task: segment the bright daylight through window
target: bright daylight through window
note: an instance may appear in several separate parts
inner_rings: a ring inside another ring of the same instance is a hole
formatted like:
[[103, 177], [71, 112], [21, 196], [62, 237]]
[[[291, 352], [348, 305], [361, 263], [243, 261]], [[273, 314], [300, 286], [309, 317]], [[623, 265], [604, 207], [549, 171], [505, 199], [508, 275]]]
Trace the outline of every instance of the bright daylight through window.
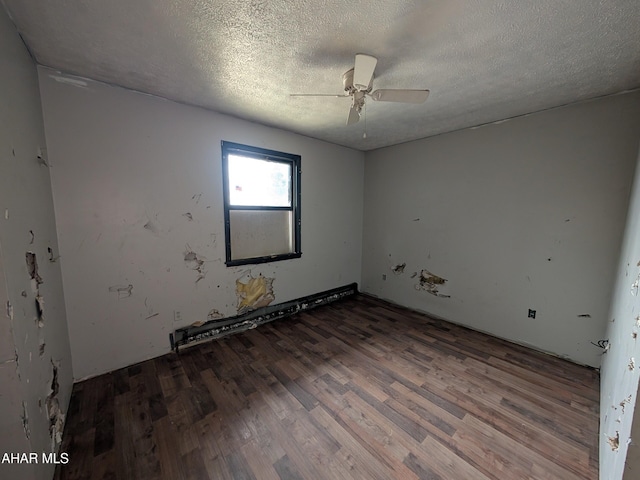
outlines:
[[228, 142], [222, 142], [222, 152], [225, 218], [226, 262], [227, 266], [269, 262], [300, 257], [300, 156]]

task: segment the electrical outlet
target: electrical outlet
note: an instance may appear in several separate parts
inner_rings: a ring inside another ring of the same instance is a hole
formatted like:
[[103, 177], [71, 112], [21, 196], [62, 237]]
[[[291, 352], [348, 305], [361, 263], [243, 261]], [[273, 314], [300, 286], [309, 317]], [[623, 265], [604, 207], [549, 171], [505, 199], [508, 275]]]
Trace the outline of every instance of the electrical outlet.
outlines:
[[529, 309], [528, 312], [528, 318], [532, 318], [535, 319], [536, 317], [536, 310]]

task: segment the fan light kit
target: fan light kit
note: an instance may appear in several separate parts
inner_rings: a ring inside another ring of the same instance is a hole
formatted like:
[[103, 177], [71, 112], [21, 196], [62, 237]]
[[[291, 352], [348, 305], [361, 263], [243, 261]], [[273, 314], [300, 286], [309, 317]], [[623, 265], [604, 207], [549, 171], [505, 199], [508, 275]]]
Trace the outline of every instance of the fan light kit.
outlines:
[[351, 125], [357, 123], [360, 118], [362, 110], [365, 105], [365, 98], [368, 97], [375, 101], [381, 101], [419, 104], [425, 102], [429, 94], [429, 90], [387, 89], [379, 89], [372, 92], [372, 86], [377, 59], [375, 57], [363, 54], [357, 54], [355, 57], [355, 66], [343, 74], [342, 78], [345, 94], [291, 94], [291, 96], [318, 96], [341, 97], [351, 97], [352, 101], [346, 124]]

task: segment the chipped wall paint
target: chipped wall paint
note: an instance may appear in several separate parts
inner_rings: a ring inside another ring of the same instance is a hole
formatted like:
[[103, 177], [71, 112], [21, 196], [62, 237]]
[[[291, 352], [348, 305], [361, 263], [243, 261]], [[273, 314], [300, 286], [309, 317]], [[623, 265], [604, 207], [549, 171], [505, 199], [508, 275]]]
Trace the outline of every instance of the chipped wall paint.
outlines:
[[[61, 275], [61, 262], [47, 262], [48, 249], [57, 250], [57, 235], [46, 146], [36, 67], [4, 9], [0, 8], [0, 125], [0, 211], [6, 212], [0, 224], [0, 303], [12, 306], [10, 315], [0, 315], [0, 418], [2, 426], [0, 437], [0, 452], [52, 452], [50, 418], [40, 402], [48, 395], [51, 385], [51, 359], [59, 363], [57, 379], [58, 385], [57, 401], [60, 412], [66, 411], [72, 388], [71, 358]], [[48, 480], [53, 477], [54, 464], [32, 465], [0, 466], [0, 477]], [[58, 431], [64, 427], [58, 421]]]
[[[364, 153], [195, 108], [90, 81], [84, 90], [49, 78], [57, 73], [41, 67], [40, 82], [47, 135], [47, 154], [54, 168], [46, 169], [51, 173], [60, 245], [53, 250], [61, 256], [75, 374], [77, 380], [116, 369], [169, 352], [168, 334], [176, 328], [205, 320], [213, 307], [225, 318], [237, 314], [236, 281], [248, 267], [226, 267], [220, 141], [225, 140], [302, 155], [302, 258], [256, 266], [253, 274], [275, 279], [273, 293], [279, 303], [361, 280]], [[134, 285], [132, 296], [122, 299], [108, 289], [109, 285]], [[143, 226], [150, 221], [157, 227], [157, 235]]]
[[[633, 455], [640, 455], [639, 449], [628, 449], [631, 439], [640, 439], [640, 425], [632, 420], [640, 404], [637, 397], [638, 393], [639, 374], [635, 359], [640, 358], [640, 345], [636, 338], [640, 308], [640, 299], [635, 288], [636, 281], [640, 273], [640, 151], [636, 151], [637, 161], [635, 176], [629, 203], [625, 232], [620, 252], [612, 302], [607, 318], [616, 320], [608, 322], [606, 336], [609, 340], [609, 350], [602, 360], [600, 402], [600, 466], [601, 478], [609, 480], [635, 479], [637, 475], [624, 475], [624, 468], [628, 450]], [[636, 465], [640, 459], [636, 458]]]
[[420, 273], [420, 275], [418, 278], [419, 283], [415, 284], [416, 290], [423, 290], [432, 295], [439, 297], [445, 298], [449, 298], [450, 295], [441, 293], [440, 290], [446, 283], [448, 281], [442, 277], [433, 274], [424, 268]]
[[[606, 337], [607, 316], [637, 151], [640, 126], [640, 91], [551, 110], [474, 130], [464, 130], [368, 152], [365, 164], [365, 214], [363, 242], [363, 292], [513, 341], [567, 357], [578, 363], [599, 366], [602, 350], [590, 343]], [[452, 297], [444, 300], [415, 287], [421, 268], [449, 280], [437, 290]], [[380, 275], [389, 271], [389, 257], [407, 263], [407, 271], [418, 273], [415, 278], [403, 274], [383, 282]], [[528, 308], [538, 311], [535, 320], [527, 319]], [[626, 292], [637, 276], [630, 274]], [[576, 315], [590, 313], [591, 318]]]

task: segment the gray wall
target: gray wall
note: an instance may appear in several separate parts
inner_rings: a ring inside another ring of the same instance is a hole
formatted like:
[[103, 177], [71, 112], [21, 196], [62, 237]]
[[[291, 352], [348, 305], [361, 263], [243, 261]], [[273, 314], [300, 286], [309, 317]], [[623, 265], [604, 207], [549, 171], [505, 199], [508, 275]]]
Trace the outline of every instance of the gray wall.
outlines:
[[[362, 289], [377, 296], [520, 343], [572, 359], [578, 363], [600, 366], [601, 350], [589, 343], [604, 338], [608, 317], [608, 309], [638, 145], [640, 122], [640, 94], [636, 92], [569, 106], [474, 129], [469, 129], [370, 152], [365, 163], [365, 204]], [[419, 281], [422, 269], [448, 281], [438, 286], [438, 297], [421, 287]], [[402, 274], [392, 272], [393, 266], [407, 263]], [[538, 311], [535, 319], [528, 318], [528, 308]]]
[[[601, 392], [600, 413], [601, 417], [600, 438], [600, 471], [602, 480], [616, 480], [622, 477], [628, 445], [632, 438], [631, 431], [634, 412], [634, 406], [638, 407], [637, 398], [640, 361], [640, 326], [640, 237], [640, 152], [635, 174], [634, 188], [629, 205], [626, 228], [615, 280], [615, 289], [608, 317], [609, 321], [606, 336], [609, 340], [609, 349], [603, 357], [601, 376]], [[626, 478], [638, 479], [638, 475], [627, 475]], [[640, 432], [636, 424], [636, 442]], [[637, 455], [637, 445], [631, 452]], [[636, 132], [636, 138], [640, 139], [640, 132]]]
[[[624, 471], [624, 480], [635, 480], [640, 478], [640, 408], [635, 408], [634, 410], [631, 431], [631, 441], [628, 447]], [[612, 455], [608, 453], [603, 456], [603, 461], [605, 458], [610, 459]], [[637, 391], [636, 394], [636, 407], [638, 407], [637, 402]]]
[[[57, 219], [75, 377], [79, 380], [169, 352], [169, 335], [175, 328], [206, 320], [212, 308], [226, 317], [237, 313], [236, 281], [250, 268], [252, 274], [274, 278], [275, 304], [360, 280], [361, 264], [364, 153], [192, 107], [90, 81], [82, 81], [42, 67], [39, 72]], [[222, 191], [221, 140], [235, 142], [302, 155], [302, 258], [248, 267], [225, 267]], [[203, 261], [204, 279], [184, 257], [187, 250], [194, 251]], [[130, 296], [125, 292], [109, 291], [133, 285]]]
[[[67, 408], [72, 386], [72, 371], [60, 266], [61, 261], [49, 262], [49, 247], [56, 256], [58, 251], [49, 170], [38, 158], [39, 151], [46, 155], [46, 149], [36, 67], [4, 10], [0, 8], [0, 298], [2, 309], [0, 317], [0, 453], [51, 452], [59, 447], [50, 434], [48, 410], [58, 419], [57, 429], [61, 431], [63, 415]], [[40, 456], [38, 464], [0, 465], [0, 478], [52, 478], [54, 464], [43, 464]], [[35, 252], [42, 284], [32, 280], [27, 268], [25, 252]], [[44, 311], [40, 319], [36, 306], [36, 295], [44, 301]], [[52, 394], [54, 364], [57, 371], [57, 394]]]

